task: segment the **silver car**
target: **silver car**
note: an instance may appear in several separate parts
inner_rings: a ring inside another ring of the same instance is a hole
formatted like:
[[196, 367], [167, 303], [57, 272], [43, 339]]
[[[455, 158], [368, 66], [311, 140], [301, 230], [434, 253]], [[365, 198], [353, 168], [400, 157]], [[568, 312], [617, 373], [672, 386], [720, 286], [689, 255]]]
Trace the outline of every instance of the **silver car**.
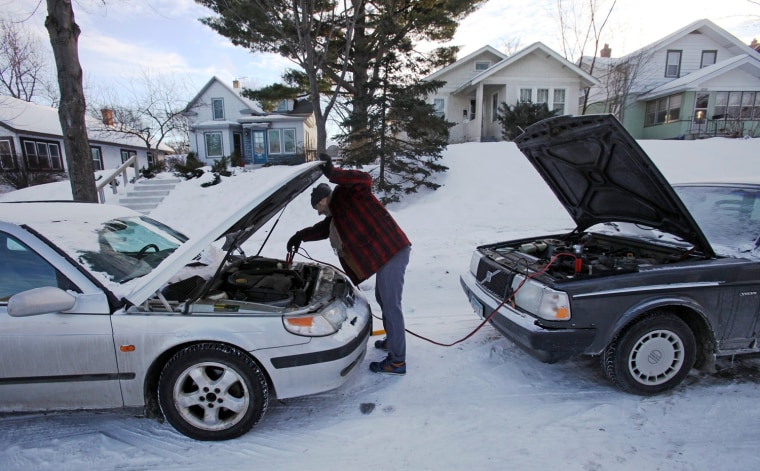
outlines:
[[340, 387], [364, 357], [372, 327], [370, 306], [356, 287], [337, 269], [314, 263], [295, 263], [243, 254], [241, 246], [257, 229], [322, 175], [317, 163], [264, 171], [254, 195], [232, 208], [223, 208], [205, 233], [191, 238], [136, 212], [119, 206], [64, 202], [0, 203], [0, 411], [18, 411], [129, 407], [144, 407], [148, 416], [163, 417], [181, 433], [199, 440], [225, 440], [244, 434], [263, 417], [269, 400], [313, 394]]

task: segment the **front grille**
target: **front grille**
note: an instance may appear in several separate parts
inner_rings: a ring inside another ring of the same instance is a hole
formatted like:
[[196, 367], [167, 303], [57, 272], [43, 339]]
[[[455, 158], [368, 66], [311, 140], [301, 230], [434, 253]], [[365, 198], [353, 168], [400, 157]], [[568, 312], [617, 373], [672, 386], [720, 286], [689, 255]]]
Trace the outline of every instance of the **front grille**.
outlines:
[[477, 269], [476, 280], [481, 287], [500, 299], [504, 299], [508, 296], [513, 274], [506, 272], [503, 268], [486, 258], [481, 258]]

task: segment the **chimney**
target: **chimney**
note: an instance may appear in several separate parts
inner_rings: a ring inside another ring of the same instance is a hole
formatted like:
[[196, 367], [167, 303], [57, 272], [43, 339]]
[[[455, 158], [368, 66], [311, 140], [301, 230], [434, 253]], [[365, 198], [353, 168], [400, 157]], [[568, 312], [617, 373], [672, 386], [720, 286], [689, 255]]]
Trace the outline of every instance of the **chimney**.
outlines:
[[236, 79], [234, 80], [233, 81], [233, 88], [235, 89], [239, 89], [240, 87], [240, 81]]
[[114, 124], [114, 119], [113, 110], [109, 108], [104, 108], [102, 109], [101, 110], [102, 120], [105, 126], [113, 126]]
[[603, 48], [601, 49], [600, 53], [600, 57], [606, 58], [610, 58], [611, 56], [611, 49], [607, 43], [605, 43]]
[[751, 41], [750, 47], [759, 52], [760, 52], [760, 44], [756, 38], [753, 38], [752, 43]]

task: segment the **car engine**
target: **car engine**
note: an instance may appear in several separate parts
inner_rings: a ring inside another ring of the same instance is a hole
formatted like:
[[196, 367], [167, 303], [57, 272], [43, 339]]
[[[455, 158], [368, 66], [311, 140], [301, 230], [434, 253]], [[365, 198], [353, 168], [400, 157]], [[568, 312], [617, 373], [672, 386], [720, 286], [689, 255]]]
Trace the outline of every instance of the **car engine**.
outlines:
[[480, 247], [490, 259], [511, 270], [535, 272], [544, 270], [547, 275], [555, 279], [587, 278], [634, 272], [651, 267], [681, 261], [694, 255], [689, 247], [651, 244], [643, 241], [599, 234], [586, 233], [579, 236], [575, 234], [531, 240], [521, 240], [514, 243], [503, 243]]

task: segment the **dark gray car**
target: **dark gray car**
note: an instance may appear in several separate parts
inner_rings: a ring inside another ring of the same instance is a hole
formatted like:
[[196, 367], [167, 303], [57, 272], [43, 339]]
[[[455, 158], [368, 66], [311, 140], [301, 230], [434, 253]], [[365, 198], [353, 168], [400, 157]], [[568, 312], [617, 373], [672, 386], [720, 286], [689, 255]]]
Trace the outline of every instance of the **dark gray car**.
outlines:
[[573, 231], [485, 245], [476, 249], [468, 272], [461, 276], [461, 283], [475, 311], [517, 344], [547, 363], [579, 355], [598, 356], [608, 378], [625, 391], [647, 396], [676, 387], [693, 367], [711, 367], [716, 357], [759, 352], [760, 266], [760, 185], [747, 183], [711, 183], [671, 186], [618, 121], [610, 115], [551, 118], [532, 125], [515, 142], [545, 180], [578, 225]]

